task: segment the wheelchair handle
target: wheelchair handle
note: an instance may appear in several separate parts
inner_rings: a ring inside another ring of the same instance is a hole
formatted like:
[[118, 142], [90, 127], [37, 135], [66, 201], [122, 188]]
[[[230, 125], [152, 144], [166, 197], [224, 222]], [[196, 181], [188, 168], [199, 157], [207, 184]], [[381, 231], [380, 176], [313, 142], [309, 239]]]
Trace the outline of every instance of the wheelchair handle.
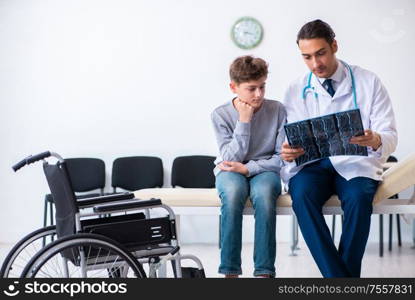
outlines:
[[15, 172], [26, 165], [28, 165], [37, 161], [42, 160], [46, 158], [52, 156], [50, 155], [55, 156], [50, 151], [46, 151], [35, 155], [30, 155], [16, 164], [12, 166], [12, 167]]
[[23, 159], [23, 160], [19, 162], [12, 166], [12, 168], [15, 172], [19, 170], [21, 168], [26, 165], [26, 159]]

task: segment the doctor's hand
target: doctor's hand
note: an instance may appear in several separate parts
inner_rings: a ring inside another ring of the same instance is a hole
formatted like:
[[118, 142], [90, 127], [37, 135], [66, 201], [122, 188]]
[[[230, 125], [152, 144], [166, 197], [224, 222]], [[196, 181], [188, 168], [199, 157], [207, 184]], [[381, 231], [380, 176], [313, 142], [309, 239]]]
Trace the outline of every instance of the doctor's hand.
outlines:
[[234, 101], [234, 105], [239, 114], [239, 121], [245, 123], [249, 123], [251, 120], [254, 112], [254, 108], [250, 105], [244, 102], [238, 98], [237, 97]]
[[301, 148], [293, 148], [286, 142], [284, 142], [282, 146], [280, 157], [284, 160], [290, 162], [294, 161], [297, 158], [305, 153], [305, 151]]
[[218, 165], [219, 169], [223, 171], [234, 172], [239, 173], [246, 176], [247, 174], [248, 176], [249, 172], [245, 165], [239, 162], [231, 161], [224, 161]]
[[350, 141], [351, 144], [356, 144], [362, 146], [367, 146], [372, 147], [375, 151], [382, 145], [381, 136], [377, 133], [376, 132], [369, 129], [368, 129], [364, 131], [364, 135], [360, 136], [356, 136], [351, 138]]

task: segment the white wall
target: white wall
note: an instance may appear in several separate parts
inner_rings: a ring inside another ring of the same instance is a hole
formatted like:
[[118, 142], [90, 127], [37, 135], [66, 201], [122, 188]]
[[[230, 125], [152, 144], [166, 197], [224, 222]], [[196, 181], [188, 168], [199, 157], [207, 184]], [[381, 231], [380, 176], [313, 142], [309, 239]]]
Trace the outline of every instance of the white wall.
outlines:
[[[308, 0], [294, 1], [238, 0], [222, 1], [160, 0], [156, 1], [74, 0], [33, 1], [1, 0], [0, 5], [0, 136], [1, 140], [0, 155], [0, 242], [13, 242], [26, 233], [41, 225], [43, 210], [43, 195], [48, 191], [40, 165], [32, 166], [14, 174], [9, 166], [27, 155], [51, 149], [66, 157], [99, 157], [105, 160], [109, 179], [113, 159], [119, 156], [134, 155], [153, 155], [162, 157], [166, 173], [165, 183], [168, 187], [171, 164], [175, 156], [197, 154], [215, 155], [217, 151], [209, 117], [211, 111], [217, 106], [229, 100], [232, 95], [228, 89], [228, 66], [235, 57], [245, 54], [255, 54], [270, 62], [270, 71], [267, 92], [269, 98], [280, 99], [289, 82], [306, 70], [295, 44], [296, 33], [303, 23], [319, 17], [331, 24], [336, 33], [340, 48], [338, 57], [376, 72], [384, 82], [393, 100], [400, 138], [396, 156], [402, 158], [412, 152], [414, 147], [413, 118], [415, 107], [412, 94], [414, 61], [415, 2], [410, 0], [384, 1], [348, 1]], [[230, 29], [235, 20], [246, 15], [256, 17], [264, 25], [265, 35], [262, 45], [251, 51], [239, 50], [230, 40]], [[216, 241], [218, 218], [212, 217], [183, 218], [183, 241]], [[289, 217], [278, 220], [278, 234], [281, 240], [289, 240]], [[247, 240], [252, 240], [252, 220], [247, 220], [244, 228]], [[403, 224], [404, 239], [410, 240], [409, 225]], [[376, 239], [376, 222], [374, 222], [371, 239]]]

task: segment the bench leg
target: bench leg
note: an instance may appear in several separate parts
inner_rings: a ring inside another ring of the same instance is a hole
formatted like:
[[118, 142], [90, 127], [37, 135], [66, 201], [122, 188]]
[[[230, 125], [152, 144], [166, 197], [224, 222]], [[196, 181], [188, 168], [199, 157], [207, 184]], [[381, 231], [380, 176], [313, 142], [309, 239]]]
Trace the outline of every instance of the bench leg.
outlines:
[[393, 231], [392, 233], [393, 227], [393, 215], [391, 214], [389, 214], [389, 233], [388, 250], [391, 251], [392, 251], [392, 245]]
[[296, 256], [298, 255], [294, 252], [298, 249], [298, 224], [297, 219], [295, 215], [292, 215], [292, 236], [291, 251], [290, 256]]
[[296, 243], [295, 250], [300, 250], [300, 247], [298, 246], [299, 240], [299, 227], [297, 218], [295, 219], [296, 223], [295, 230]]
[[397, 226], [398, 243], [398, 246], [401, 247], [402, 245], [401, 234], [400, 219], [400, 215], [398, 214], [396, 214]]
[[381, 213], [379, 216], [379, 256], [382, 257], [383, 257], [383, 243], [384, 245], [383, 236], [383, 216]]
[[415, 219], [412, 221], [413, 225], [412, 223], [413, 227], [413, 248], [415, 248]]

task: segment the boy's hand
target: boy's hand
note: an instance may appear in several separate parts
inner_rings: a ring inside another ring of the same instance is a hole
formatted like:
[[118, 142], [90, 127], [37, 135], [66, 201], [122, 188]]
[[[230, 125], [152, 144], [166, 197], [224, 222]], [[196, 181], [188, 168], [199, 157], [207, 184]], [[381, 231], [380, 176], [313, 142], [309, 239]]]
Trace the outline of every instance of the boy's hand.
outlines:
[[284, 142], [282, 146], [280, 157], [284, 160], [290, 162], [294, 161], [297, 158], [305, 153], [305, 151], [301, 148], [293, 148], [286, 142]]
[[369, 129], [368, 129], [364, 131], [364, 135], [360, 136], [356, 136], [351, 138], [350, 141], [351, 144], [356, 144], [362, 146], [368, 146], [372, 147], [375, 151], [380, 147], [382, 143], [381, 138], [379, 134]]
[[234, 172], [239, 173], [246, 176], [247, 174], [248, 176], [249, 172], [245, 165], [239, 162], [228, 161], [224, 161], [218, 165], [219, 169], [223, 171]]
[[239, 114], [239, 121], [245, 123], [249, 123], [251, 120], [254, 112], [254, 108], [248, 104], [244, 102], [238, 98], [236, 98], [234, 102], [235, 107]]

